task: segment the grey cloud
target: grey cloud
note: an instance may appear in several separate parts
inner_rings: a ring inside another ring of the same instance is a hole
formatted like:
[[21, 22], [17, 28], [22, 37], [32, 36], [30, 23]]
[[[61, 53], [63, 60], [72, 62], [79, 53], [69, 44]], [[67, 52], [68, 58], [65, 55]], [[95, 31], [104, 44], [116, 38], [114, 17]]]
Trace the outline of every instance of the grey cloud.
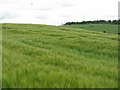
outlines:
[[6, 18], [4, 16], [0, 16], [0, 20], [2, 20]]
[[65, 4], [61, 4], [61, 6], [66, 7], [70, 7], [75, 5], [75, 4], [63, 3]]
[[64, 18], [71, 17], [70, 15], [69, 15], [63, 15], [60, 17], [66, 17]]
[[66, 0], [61, 1], [63, 2], [59, 1], [55, 0], [54, 6], [55, 5], [56, 5], [64, 7], [71, 7], [76, 5], [76, 3], [72, 1], [73, 2], [69, 2], [69, 0], [68, 1]]
[[117, 17], [119, 16], [115, 15], [108, 15], [108, 17], [118, 18]]
[[51, 10], [51, 8], [39, 8], [41, 9], [36, 9], [39, 10], [44, 11]]
[[120, 16], [118, 15], [100, 15], [103, 17], [112, 18], [116, 19], [120, 18]]
[[1, 11], [0, 16], [0, 20], [7, 19], [11, 19], [17, 17], [13, 14], [7, 13], [2, 13]]
[[48, 19], [48, 17], [44, 15], [40, 15], [39, 17], [39, 15], [35, 17], [38, 19]]

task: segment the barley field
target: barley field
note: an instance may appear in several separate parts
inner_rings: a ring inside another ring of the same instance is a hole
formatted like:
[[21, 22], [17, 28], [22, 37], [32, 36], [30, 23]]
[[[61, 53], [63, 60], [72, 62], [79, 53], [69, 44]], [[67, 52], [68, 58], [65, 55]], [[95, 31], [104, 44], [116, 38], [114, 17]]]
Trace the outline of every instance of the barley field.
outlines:
[[2, 82], [3, 88], [59, 88], [117, 88], [118, 86], [118, 38], [117, 34], [105, 33], [96, 31], [86, 30], [78, 28], [69, 27], [61, 26], [51, 26], [47, 25], [29, 24], [2, 24]]

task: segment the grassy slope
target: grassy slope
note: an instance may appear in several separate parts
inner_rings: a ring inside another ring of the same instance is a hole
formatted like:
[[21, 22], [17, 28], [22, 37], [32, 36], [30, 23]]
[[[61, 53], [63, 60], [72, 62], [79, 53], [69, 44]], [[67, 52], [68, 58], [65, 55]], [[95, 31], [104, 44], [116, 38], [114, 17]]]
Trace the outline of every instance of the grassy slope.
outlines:
[[106, 33], [108, 33], [117, 34], [118, 32], [118, 25], [110, 24], [79, 24], [77, 25], [65, 25], [65, 27], [69, 27], [82, 29], [96, 31], [100, 31], [101, 32], [106, 31]]
[[2, 24], [0, 24], [0, 90], [2, 87]]
[[117, 50], [118, 50], [117, 43], [117, 35], [107, 34], [102, 33], [98, 32], [83, 30], [70, 28], [60, 27], [51, 26], [39, 25], [27, 25], [3, 24], [3, 87], [37, 87], [46, 87], [44, 88], [51, 87], [73, 87], [71, 88], [78, 87], [88, 88], [93, 87], [117, 87], [118, 76], [117, 75], [118, 68], [117, 55], [118, 57]]

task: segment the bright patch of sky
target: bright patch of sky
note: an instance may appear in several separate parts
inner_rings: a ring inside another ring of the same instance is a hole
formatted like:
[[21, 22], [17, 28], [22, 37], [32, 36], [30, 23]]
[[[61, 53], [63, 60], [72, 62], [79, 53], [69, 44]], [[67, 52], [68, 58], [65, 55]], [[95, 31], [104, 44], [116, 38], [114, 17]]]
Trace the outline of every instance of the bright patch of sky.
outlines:
[[41, 24], [58, 25], [62, 24], [69, 21], [77, 21], [100, 20], [109, 20], [118, 19], [118, 1], [120, 0], [0, 0], [0, 23], [24, 23]]

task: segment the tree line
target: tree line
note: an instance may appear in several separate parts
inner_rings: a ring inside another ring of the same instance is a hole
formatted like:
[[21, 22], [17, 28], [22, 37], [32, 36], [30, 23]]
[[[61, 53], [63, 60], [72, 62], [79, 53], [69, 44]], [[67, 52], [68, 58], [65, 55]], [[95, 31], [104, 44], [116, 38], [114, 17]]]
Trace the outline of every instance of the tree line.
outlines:
[[63, 25], [67, 25], [80, 24], [120, 24], [120, 19], [118, 20], [100, 20], [88, 21], [76, 22], [68, 22]]

